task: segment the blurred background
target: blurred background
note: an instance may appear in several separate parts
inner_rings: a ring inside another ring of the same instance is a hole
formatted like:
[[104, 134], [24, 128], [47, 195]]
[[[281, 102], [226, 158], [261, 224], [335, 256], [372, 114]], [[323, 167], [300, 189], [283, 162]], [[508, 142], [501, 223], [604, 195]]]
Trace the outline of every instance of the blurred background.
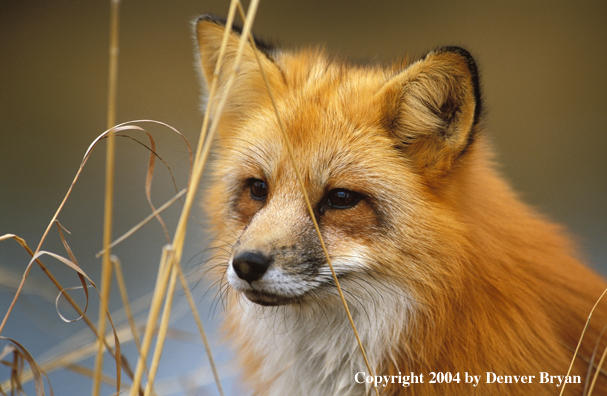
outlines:
[[[607, 2], [597, 1], [515, 1], [501, 2], [461, 1], [309, 1], [262, 0], [253, 29], [258, 36], [287, 47], [323, 43], [328, 49], [353, 58], [386, 61], [406, 55], [417, 57], [438, 46], [457, 45], [468, 48], [479, 62], [486, 107], [485, 126], [497, 152], [502, 171], [527, 202], [570, 229], [590, 265], [607, 275]], [[35, 248], [76, 173], [88, 145], [105, 130], [108, 74], [109, 1], [43, 0], [1, 0], [0, 5], [0, 235], [13, 232]], [[199, 14], [227, 15], [228, 1], [154, 0], [126, 0], [121, 3], [118, 97], [118, 122], [140, 119], [156, 119], [179, 129], [195, 148], [202, 120], [199, 83], [195, 67], [192, 21]], [[54, 308], [57, 292], [37, 267], [33, 268], [24, 291], [2, 335], [18, 339], [40, 362], [62, 350], [72, 349], [91, 339], [83, 322], [62, 323]], [[101, 248], [105, 146], [102, 141], [89, 160], [59, 220], [72, 233], [66, 237], [85, 271], [99, 284], [101, 260], [94, 257]], [[173, 338], [168, 344], [161, 364], [158, 394], [217, 395], [208, 370], [206, 356], [187, 308], [175, 314]], [[220, 340], [221, 304], [209, 282], [198, 282], [207, 244], [202, 210], [197, 209], [190, 224], [183, 264], [191, 279], [202, 316], [207, 324], [229, 395], [240, 394], [238, 376], [230, 362], [230, 351]], [[114, 237], [121, 235], [150, 213], [145, 196], [146, 150], [130, 139], [118, 139]], [[168, 241], [157, 223], [152, 222], [114, 251], [122, 263], [131, 302], [143, 298], [153, 289], [161, 246]], [[4, 316], [30, 258], [14, 241], [0, 242], [0, 315]], [[157, 140], [158, 152], [170, 167], [180, 190], [187, 182], [188, 154], [182, 139], [162, 126], [145, 125]], [[85, 376], [64, 370], [50, 376], [56, 395], [90, 395], [91, 381]], [[159, 161], [152, 196], [157, 207], [175, 192], [170, 174]], [[45, 263], [66, 287], [80, 285], [76, 277], [60, 263], [46, 258]], [[54, 228], [42, 249], [66, 254]], [[178, 203], [163, 216], [172, 235], [181, 208]], [[122, 307], [116, 286], [112, 292], [112, 310]], [[96, 319], [97, 297], [91, 293], [90, 317]], [[9, 369], [0, 367], [0, 382], [8, 379]], [[107, 356], [105, 373], [112, 374], [113, 364]], [[72, 311], [60, 304], [63, 314], [74, 319]], [[127, 354], [134, 351], [131, 341], [123, 346]], [[103, 386], [103, 394], [112, 394], [111, 386]], [[92, 368], [92, 358], [82, 363]], [[78, 291], [71, 293], [83, 303]], [[143, 133], [132, 135], [145, 140]]]

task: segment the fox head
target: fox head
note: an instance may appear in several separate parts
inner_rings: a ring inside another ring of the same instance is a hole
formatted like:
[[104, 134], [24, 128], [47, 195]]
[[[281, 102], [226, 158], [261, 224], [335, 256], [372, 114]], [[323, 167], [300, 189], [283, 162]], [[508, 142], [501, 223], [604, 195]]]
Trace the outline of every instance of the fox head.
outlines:
[[[215, 71], [225, 25], [209, 16], [199, 18], [196, 29], [202, 75], [208, 87], [218, 75], [212, 105], [207, 108], [219, 121], [214, 178], [205, 200], [215, 232], [229, 250], [226, 273], [230, 286], [251, 301], [263, 305], [304, 305], [336, 298], [335, 285], [293, 166], [298, 168], [328, 252], [346, 295], [362, 302], [372, 293], [406, 295], [410, 302], [428, 303], [432, 296], [444, 298], [463, 286], [453, 281], [462, 270], [461, 253], [466, 244], [449, 199], [453, 180], [465, 169], [478, 135], [481, 106], [477, 68], [469, 52], [457, 47], [439, 48], [413, 63], [397, 62], [387, 67], [376, 65], [352, 65], [329, 56], [319, 49], [308, 49], [292, 52], [272, 48], [260, 42], [247, 43], [221, 115], [215, 114], [219, 100], [228, 87], [240, 38], [239, 31], [230, 32], [220, 70]], [[281, 121], [293, 149], [294, 165], [281, 132]], [[274, 108], [260, 66], [276, 103]]]

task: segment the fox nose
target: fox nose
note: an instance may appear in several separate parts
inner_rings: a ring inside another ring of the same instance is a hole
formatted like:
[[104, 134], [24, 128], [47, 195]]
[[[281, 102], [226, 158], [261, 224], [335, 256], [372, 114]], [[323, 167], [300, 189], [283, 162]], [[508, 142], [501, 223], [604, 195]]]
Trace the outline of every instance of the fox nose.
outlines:
[[267, 270], [271, 263], [271, 258], [258, 253], [248, 251], [239, 254], [233, 259], [232, 266], [238, 277], [250, 283], [257, 280], [261, 279]]

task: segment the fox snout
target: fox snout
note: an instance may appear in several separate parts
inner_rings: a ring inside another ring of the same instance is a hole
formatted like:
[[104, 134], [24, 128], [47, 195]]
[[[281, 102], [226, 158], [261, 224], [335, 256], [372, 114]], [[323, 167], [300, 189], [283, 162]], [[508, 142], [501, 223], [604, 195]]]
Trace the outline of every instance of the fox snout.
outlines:
[[227, 272], [227, 278], [232, 288], [244, 294], [250, 301], [263, 305], [280, 305], [289, 304], [300, 300], [312, 290], [322, 283], [319, 273], [326, 264], [324, 256], [310, 219], [301, 204], [291, 199], [283, 199], [282, 194], [277, 194], [264, 204], [263, 208], [252, 217], [234, 245]]
[[232, 264], [234, 271], [239, 278], [249, 283], [249, 284], [262, 278], [270, 266], [273, 260], [271, 256], [251, 251], [245, 251], [240, 253], [233, 259]]
[[318, 270], [325, 264], [322, 258], [305, 250], [301, 250], [294, 246], [283, 247], [264, 253], [255, 250], [237, 249], [233, 252], [233, 257], [230, 261], [227, 273], [228, 281], [232, 287], [246, 296], [250, 301], [262, 305], [282, 305], [294, 303], [300, 301], [309, 293], [323, 283]]

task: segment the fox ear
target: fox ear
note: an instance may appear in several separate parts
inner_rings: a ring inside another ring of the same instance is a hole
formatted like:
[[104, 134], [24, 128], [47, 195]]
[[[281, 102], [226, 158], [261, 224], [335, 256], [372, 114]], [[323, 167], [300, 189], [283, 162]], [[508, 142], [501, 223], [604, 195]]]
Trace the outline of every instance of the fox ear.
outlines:
[[413, 64], [390, 80], [380, 92], [386, 110], [384, 120], [407, 155], [418, 169], [425, 173], [437, 175], [447, 173], [472, 143], [477, 132], [481, 109], [481, 100], [477, 67], [471, 55], [464, 49], [457, 47], [444, 47], [429, 53], [421, 60]]
[[[273, 60], [272, 56], [275, 51], [265, 43], [255, 40], [255, 47], [248, 41], [245, 46], [241, 61], [236, 73], [223, 114], [237, 115], [245, 110], [250, 111], [251, 107], [263, 105], [269, 100], [266, 86], [259, 68], [258, 57], [272, 87], [281, 80], [281, 71]], [[213, 79], [224, 33], [225, 22], [211, 15], [206, 15], [199, 18], [196, 22], [196, 34], [201, 71], [209, 91]], [[223, 56], [221, 69], [219, 69], [217, 90], [214, 99], [221, 98], [231, 73], [234, 71], [241, 34], [240, 28], [234, 27], [229, 35], [226, 49]], [[206, 110], [213, 113], [218, 102], [216, 99], [214, 107]]]

